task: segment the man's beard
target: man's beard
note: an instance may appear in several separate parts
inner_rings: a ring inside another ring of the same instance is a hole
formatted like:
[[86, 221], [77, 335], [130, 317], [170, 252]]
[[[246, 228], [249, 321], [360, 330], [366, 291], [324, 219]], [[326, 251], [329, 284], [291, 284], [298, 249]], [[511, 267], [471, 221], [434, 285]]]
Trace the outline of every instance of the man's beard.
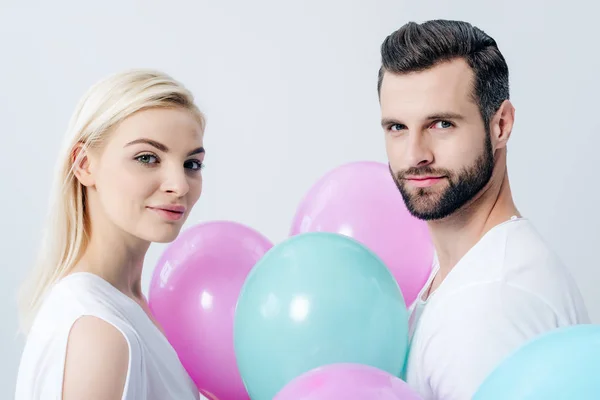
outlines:
[[[472, 165], [466, 167], [458, 173], [449, 170], [432, 168], [428, 166], [424, 167], [415, 167], [396, 173], [391, 172], [395, 182], [403, 198], [409, 212], [415, 217], [422, 220], [438, 220], [448, 217], [460, 209], [478, 194], [488, 183], [491, 178], [494, 167], [494, 159], [490, 136], [486, 135], [484, 150]], [[434, 188], [415, 188], [409, 191], [404, 176], [442, 176], [448, 181], [448, 185], [444, 191], [440, 193], [436, 192]]]

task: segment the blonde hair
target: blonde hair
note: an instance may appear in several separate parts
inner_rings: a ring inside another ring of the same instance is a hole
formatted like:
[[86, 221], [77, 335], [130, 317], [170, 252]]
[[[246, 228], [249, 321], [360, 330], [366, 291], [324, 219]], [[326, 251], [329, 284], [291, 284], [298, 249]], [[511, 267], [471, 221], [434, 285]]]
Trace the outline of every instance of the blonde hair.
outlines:
[[48, 289], [58, 280], [66, 275], [80, 259], [86, 249], [89, 233], [89, 224], [86, 213], [84, 188], [74, 176], [73, 169], [84, 152], [80, 151], [77, 158], [73, 161], [73, 151], [76, 146], [81, 145], [83, 149], [100, 145], [114, 127], [131, 115], [143, 109], [159, 107], [179, 107], [187, 109], [195, 114], [203, 130], [205, 125], [205, 120], [203, 115], [194, 103], [193, 95], [182, 85], [169, 76], [159, 71], [139, 69], [114, 74], [95, 84], [84, 94], [71, 118], [55, 174], [47, 224], [35, 267], [21, 289], [19, 299], [21, 331], [27, 334]]

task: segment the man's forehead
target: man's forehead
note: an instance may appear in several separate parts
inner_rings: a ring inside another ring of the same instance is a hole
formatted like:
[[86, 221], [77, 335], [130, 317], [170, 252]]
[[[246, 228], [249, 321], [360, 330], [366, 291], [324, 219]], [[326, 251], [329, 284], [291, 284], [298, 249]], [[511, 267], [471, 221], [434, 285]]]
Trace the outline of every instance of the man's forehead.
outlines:
[[473, 73], [468, 64], [461, 59], [445, 62], [423, 71], [400, 74], [385, 72], [381, 86], [380, 101], [383, 113], [395, 110], [417, 111], [421, 110], [425, 115], [433, 110], [437, 111], [451, 106], [456, 107], [461, 107], [461, 103], [465, 105], [473, 105], [472, 97], [473, 83]]

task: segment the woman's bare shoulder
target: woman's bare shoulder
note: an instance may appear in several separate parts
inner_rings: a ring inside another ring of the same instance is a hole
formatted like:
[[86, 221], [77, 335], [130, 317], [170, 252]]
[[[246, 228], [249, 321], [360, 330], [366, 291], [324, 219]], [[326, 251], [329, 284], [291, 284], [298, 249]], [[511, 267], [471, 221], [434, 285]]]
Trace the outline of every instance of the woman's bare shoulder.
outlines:
[[63, 389], [63, 400], [78, 399], [118, 399], [122, 398], [126, 383], [129, 367], [129, 344], [123, 333], [112, 324], [100, 318], [92, 316], [81, 316], [72, 326], [68, 338], [64, 372]]

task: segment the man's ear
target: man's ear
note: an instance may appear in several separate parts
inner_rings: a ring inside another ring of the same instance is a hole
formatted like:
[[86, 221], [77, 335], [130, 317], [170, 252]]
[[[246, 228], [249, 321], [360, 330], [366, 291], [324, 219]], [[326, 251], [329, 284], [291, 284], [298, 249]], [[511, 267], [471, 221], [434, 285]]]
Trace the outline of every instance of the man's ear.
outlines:
[[509, 100], [505, 100], [499, 108], [490, 123], [490, 130], [492, 145], [493, 149], [505, 148], [513, 128], [515, 116], [515, 108]]
[[83, 186], [89, 187], [95, 185], [95, 180], [90, 168], [90, 160], [88, 154], [88, 150], [84, 148], [83, 143], [77, 143], [73, 148], [71, 155], [71, 161], [73, 165], [73, 171], [74, 175]]

